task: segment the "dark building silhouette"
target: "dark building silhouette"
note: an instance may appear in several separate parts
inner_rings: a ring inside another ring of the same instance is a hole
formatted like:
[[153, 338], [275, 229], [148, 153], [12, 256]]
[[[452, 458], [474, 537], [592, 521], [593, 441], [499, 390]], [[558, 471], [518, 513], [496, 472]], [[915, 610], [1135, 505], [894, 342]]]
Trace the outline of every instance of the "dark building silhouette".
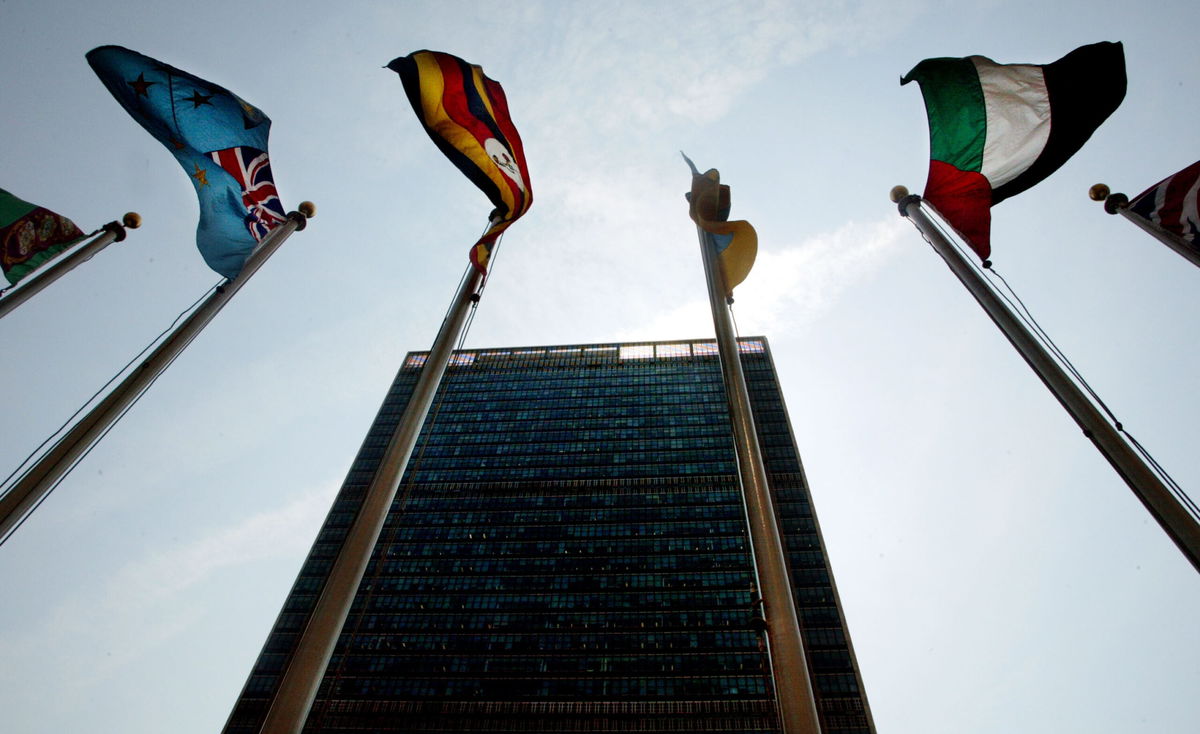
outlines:
[[[698, 341], [468, 350], [454, 353], [306, 726], [305, 732], [521, 731], [526, 732], [777, 732], [778, 728], [730, 427], [715, 341]], [[741, 338], [740, 350], [786, 548], [823, 731], [829, 734], [868, 734], [874, 731], [766, 340]], [[290, 654], [425, 360], [423, 352], [407, 355], [228, 721], [227, 734], [256, 733]]]

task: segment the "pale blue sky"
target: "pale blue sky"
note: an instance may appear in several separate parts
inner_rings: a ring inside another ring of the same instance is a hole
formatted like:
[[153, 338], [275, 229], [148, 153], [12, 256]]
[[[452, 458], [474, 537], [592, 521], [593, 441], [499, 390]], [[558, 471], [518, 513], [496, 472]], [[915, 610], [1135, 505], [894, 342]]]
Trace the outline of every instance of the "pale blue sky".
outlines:
[[479, 64], [504, 86], [529, 159], [535, 206], [506, 236], [467, 343], [476, 347], [711, 336], [694, 231], [681, 196], [690, 182], [679, 148], [733, 187], [733, 213], [758, 228], [760, 263], [736, 293], [740, 329], [770, 338], [877, 725], [889, 734], [1191, 733], [1200, 717], [1200, 579], [886, 196], [895, 183], [920, 191], [928, 161], [927, 126], [918, 89], [897, 82], [922, 57], [985, 54], [1001, 62], [1048, 63], [1085, 42], [1124, 40], [1130, 88], [1121, 108], [1059, 173], [994, 210], [993, 260], [1124, 421], [1189, 490], [1200, 486], [1200, 461], [1194, 448], [1200, 271], [1086, 198], [1088, 185], [1102, 180], [1131, 195], [1196, 159], [1200, 64], [1195, 3], [1171, 2], [1135, 12], [1116, 2], [376, 3], [98, 3], [0, 1], [0, 186], [93, 228], [135, 208], [146, 225], [0, 323], [6, 398], [0, 411], [0, 468], [12, 467], [217, 278], [194, 251], [195, 193], [173, 158], [115, 104], [82, 58], [94, 45], [121, 44], [228, 87], [272, 116], [272, 164], [286, 205], [313, 199], [319, 212], [263, 269], [0, 552], [0, 729], [22, 734], [74, 731], [210, 734], [220, 729], [403, 353], [428, 346], [491, 205], [440, 154], [417, 125], [388, 60], [422, 47], [448, 51]]

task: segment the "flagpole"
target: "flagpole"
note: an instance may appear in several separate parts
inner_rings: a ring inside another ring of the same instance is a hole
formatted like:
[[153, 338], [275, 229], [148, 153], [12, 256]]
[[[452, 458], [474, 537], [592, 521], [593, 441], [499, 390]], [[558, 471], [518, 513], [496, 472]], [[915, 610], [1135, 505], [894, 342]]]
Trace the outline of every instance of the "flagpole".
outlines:
[[1001, 301], [984, 280], [933, 224], [921, 206], [921, 198], [898, 186], [891, 193], [902, 215], [910, 219], [1071, 416], [1196, 569], [1200, 572], [1200, 526], [1157, 475], [1151, 470], [1069, 376]]
[[126, 228], [135, 229], [141, 225], [141, 216], [134, 212], [128, 212], [124, 216], [121, 223], [114, 221], [103, 226], [102, 233], [90, 241], [75, 247], [68, 252], [53, 259], [33, 275], [27, 283], [23, 283], [0, 300], [0, 318], [2, 318], [78, 265], [102, 250], [110, 244], [123, 241], [126, 237]]
[[1095, 184], [1089, 190], [1089, 196], [1092, 200], [1103, 202], [1105, 211], [1110, 214], [1119, 214], [1191, 262], [1195, 266], [1200, 267], [1200, 254], [1178, 236], [1159, 227], [1152, 222], [1132, 212], [1128, 208], [1130, 203], [1128, 197], [1122, 193], [1110, 193], [1109, 187], [1104, 184]]
[[819, 734], [821, 730], [788, 572], [788, 567], [769, 487], [735, 335], [726, 301], [727, 290], [719, 267], [715, 245], [708, 234], [697, 226], [728, 406], [734, 434], [741, 488], [747, 512], [747, 520], [761, 597], [763, 601], [773, 679], [783, 734]]
[[297, 211], [291, 212], [285, 221], [269, 233], [249, 256], [236, 278], [225, 281], [158, 345], [144, 361], [46, 452], [0, 499], [0, 538], [6, 537], [90, 448], [138, 398], [216, 315], [284, 241], [294, 232], [305, 228], [307, 219], [315, 215], [315, 207], [309, 202], [303, 202]]
[[478, 301], [478, 290], [484, 276], [473, 265], [469, 265], [432, 346], [409, 401], [367, 490], [360, 509], [346, 537], [280, 683], [260, 730], [261, 734], [299, 734], [303, 728], [377, 542], [441, 380], [473, 304]]

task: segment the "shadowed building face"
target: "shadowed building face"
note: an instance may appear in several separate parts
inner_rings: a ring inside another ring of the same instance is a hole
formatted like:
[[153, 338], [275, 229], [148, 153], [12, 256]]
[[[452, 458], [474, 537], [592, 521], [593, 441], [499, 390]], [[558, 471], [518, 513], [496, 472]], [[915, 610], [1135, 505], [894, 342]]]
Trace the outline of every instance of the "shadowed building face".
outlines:
[[[712, 341], [469, 350], [454, 354], [304, 731], [538, 731], [777, 732], [778, 724], [716, 345]], [[825, 733], [873, 732], [765, 338], [741, 339], [741, 353], [783, 532], [819, 710]], [[225, 729], [230, 734], [257, 732], [277, 682], [416, 380], [425, 355], [409, 354], [375, 420]]]

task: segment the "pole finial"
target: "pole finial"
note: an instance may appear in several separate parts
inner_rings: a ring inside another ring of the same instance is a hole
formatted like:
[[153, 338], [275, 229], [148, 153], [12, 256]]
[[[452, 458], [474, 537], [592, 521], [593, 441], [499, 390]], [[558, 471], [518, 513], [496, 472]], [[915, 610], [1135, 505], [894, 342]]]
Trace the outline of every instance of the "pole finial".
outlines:
[[140, 227], [142, 223], [142, 218], [140, 214], [136, 212], [127, 212], [122, 219], [122, 224], [126, 227], [132, 229], [136, 229]]
[[909, 191], [904, 185], [897, 185], [892, 188], [889, 195], [892, 202], [897, 204], [902, 200], [909, 195]]
[[1106, 184], [1100, 183], [1090, 186], [1088, 193], [1090, 199], [1097, 202], [1105, 201], [1111, 193], [1110, 189]]
[[314, 203], [310, 201], [302, 201], [296, 209], [307, 218], [313, 218], [316, 214], [316, 208]]

